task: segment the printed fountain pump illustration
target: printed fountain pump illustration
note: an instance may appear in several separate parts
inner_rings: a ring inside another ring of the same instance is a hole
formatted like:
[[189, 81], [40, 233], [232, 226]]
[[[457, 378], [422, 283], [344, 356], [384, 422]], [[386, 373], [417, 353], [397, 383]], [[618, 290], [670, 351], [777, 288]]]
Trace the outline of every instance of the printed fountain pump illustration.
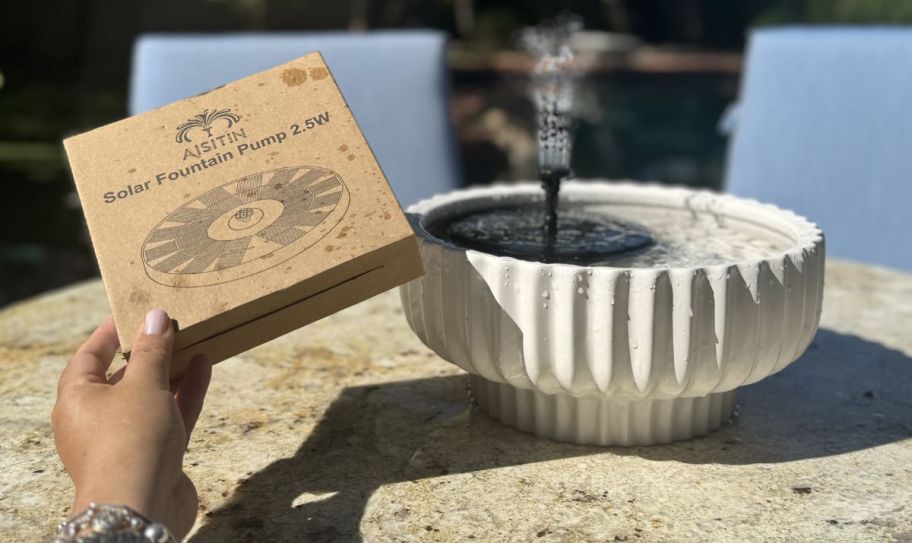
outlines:
[[201, 113], [196, 115], [177, 127], [178, 129], [176, 139], [177, 143], [188, 143], [192, 141], [189, 134], [193, 129], [197, 128], [203, 130], [208, 138], [212, 137], [212, 131], [214, 127], [214, 122], [218, 120], [224, 120], [228, 129], [240, 120], [240, 116], [228, 109], [211, 110], [207, 109]]
[[[730, 420], [735, 412], [737, 389], [781, 370], [802, 355], [816, 333], [822, 301], [824, 270], [824, 236], [818, 227], [801, 216], [763, 203], [710, 192], [637, 183], [597, 180], [560, 182], [559, 190], [548, 190], [555, 164], [569, 166], [570, 139], [558, 128], [559, 146], [544, 136], [541, 162], [546, 191], [533, 182], [460, 190], [421, 201], [407, 210], [418, 237], [426, 274], [400, 288], [405, 315], [416, 335], [440, 356], [469, 372], [473, 397], [482, 409], [501, 422], [542, 437], [584, 444], [645, 445], [684, 439], [710, 432]], [[554, 104], [553, 96], [537, 103]]]

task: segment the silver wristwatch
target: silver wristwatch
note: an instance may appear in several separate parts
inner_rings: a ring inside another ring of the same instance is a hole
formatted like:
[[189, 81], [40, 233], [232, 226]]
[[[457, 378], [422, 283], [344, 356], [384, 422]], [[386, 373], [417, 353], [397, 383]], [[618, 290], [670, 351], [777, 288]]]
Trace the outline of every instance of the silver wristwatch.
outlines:
[[52, 543], [178, 543], [173, 535], [161, 524], [151, 521], [130, 508], [122, 505], [109, 505], [90, 503], [87, 509], [72, 519], [59, 525], [56, 536]]

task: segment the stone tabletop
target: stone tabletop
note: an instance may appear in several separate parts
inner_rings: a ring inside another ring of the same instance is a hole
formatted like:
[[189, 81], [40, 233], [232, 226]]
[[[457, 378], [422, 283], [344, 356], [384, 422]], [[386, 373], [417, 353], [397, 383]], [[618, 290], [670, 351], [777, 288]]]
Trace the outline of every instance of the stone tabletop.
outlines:
[[[466, 374], [433, 355], [410, 332], [392, 291], [216, 366], [206, 406], [186, 456], [187, 470], [199, 489], [201, 506], [191, 542], [260, 541], [293, 542], [314, 541], [912, 541], [912, 275], [845, 262], [832, 262], [828, 266], [822, 328], [803, 358], [779, 374], [746, 388], [739, 395], [740, 415], [734, 423], [709, 436], [662, 446], [635, 448], [583, 447], [540, 440], [503, 426], [470, 406]], [[57, 376], [69, 355], [108, 312], [102, 284], [92, 281], [0, 310], [0, 541], [40, 541], [65, 515], [72, 496], [69, 481], [56, 457], [49, 422]]]

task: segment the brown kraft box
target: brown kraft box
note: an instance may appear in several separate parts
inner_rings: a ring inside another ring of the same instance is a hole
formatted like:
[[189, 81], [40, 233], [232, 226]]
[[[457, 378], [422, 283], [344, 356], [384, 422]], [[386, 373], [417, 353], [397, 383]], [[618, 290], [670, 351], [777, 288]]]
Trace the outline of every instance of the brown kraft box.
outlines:
[[205, 353], [213, 364], [422, 275], [416, 239], [388, 183], [320, 54], [312, 53], [294, 61], [161, 108], [69, 138], [64, 142], [124, 353], [128, 354], [135, 334], [149, 309], [163, 308], [178, 324], [171, 376], [178, 377], [195, 354]]

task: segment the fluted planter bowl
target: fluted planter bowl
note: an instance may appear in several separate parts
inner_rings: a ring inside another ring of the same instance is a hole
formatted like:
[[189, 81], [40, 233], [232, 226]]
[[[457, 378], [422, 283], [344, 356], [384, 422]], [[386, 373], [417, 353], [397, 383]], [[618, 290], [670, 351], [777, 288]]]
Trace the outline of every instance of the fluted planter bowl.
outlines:
[[[400, 288], [405, 315], [417, 336], [440, 356], [470, 373], [473, 395], [482, 409], [506, 424], [542, 437], [584, 444], [646, 445], [688, 438], [715, 430], [733, 417], [737, 389], [781, 370], [801, 355], [816, 333], [821, 307], [824, 272], [824, 237], [815, 225], [792, 212], [750, 200], [708, 192], [630, 183], [592, 181], [563, 183], [561, 206], [581, 205], [649, 226], [651, 217], [679, 217], [682, 230], [697, 224], [738, 230], [742, 235], [768, 240], [777, 247], [757, 258], [682, 267], [622, 267], [551, 264], [499, 256], [460, 248], [428, 232], [428, 225], [475, 211], [541, 202], [541, 190], [537, 184], [502, 185], [456, 191], [421, 201], [408, 209], [420, 241], [426, 275]], [[704, 228], [695, 235], [713, 236]]]

